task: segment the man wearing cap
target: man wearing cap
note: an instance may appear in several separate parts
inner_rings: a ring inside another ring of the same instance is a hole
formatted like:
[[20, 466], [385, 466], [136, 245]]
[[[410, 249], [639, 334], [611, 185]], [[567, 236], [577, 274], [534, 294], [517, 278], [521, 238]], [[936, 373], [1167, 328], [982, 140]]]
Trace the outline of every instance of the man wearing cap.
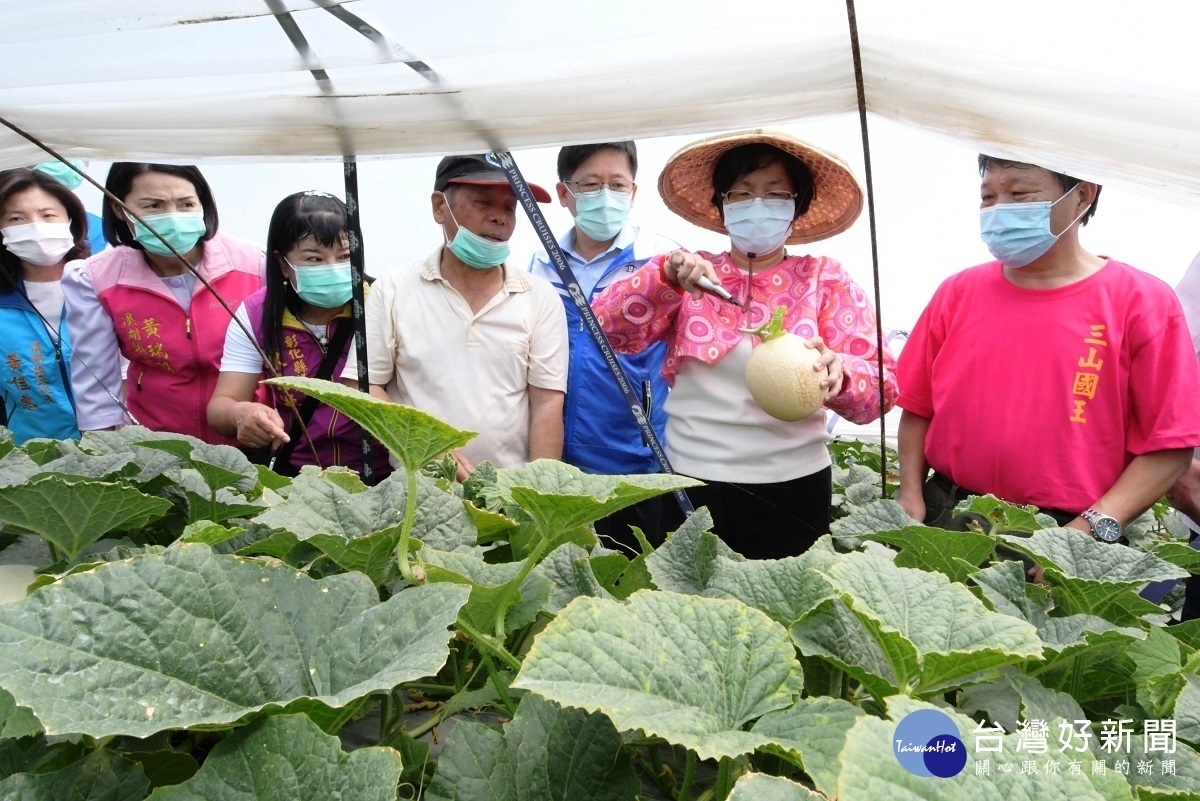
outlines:
[[[563, 433], [562, 414], [567, 372], [567, 339], [563, 307], [548, 282], [505, 264], [516, 219], [516, 199], [502, 171], [480, 155], [445, 157], [438, 165], [431, 202], [433, 218], [441, 227], [445, 241], [426, 260], [385, 273], [374, 284], [365, 306], [371, 392], [378, 397], [423, 410], [459, 427], [479, 434], [457, 454], [462, 478], [484, 459], [499, 467], [514, 467], [539, 458], [561, 458]], [[529, 186], [538, 202], [549, 202], [551, 196], [540, 186]], [[357, 364], [350, 358], [341, 377], [352, 380], [357, 376]]]
[[968, 494], [990, 493], [1014, 503], [1036, 505], [1064, 524], [1107, 542], [1122, 541], [1122, 528], [1153, 504], [1185, 472], [1200, 436], [1195, 400], [1200, 394], [1200, 372], [1179, 301], [1164, 282], [1114, 259], [1089, 253], [1080, 243], [1079, 229], [1095, 212], [1100, 186], [1037, 166], [981, 155], [981, 236], [996, 260], [962, 271], [943, 282], [918, 321], [899, 359], [902, 416], [898, 437], [901, 472], [899, 503], [916, 519], [946, 526], [956, 501]]
[[[637, 151], [632, 141], [566, 146], [558, 152], [558, 199], [570, 212], [576, 224], [557, 241], [584, 295], [589, 301], [608, 286], [631, 275], [652, 257], [679, 247], [675, 241], [643, 231], [629, 223], [629, 213], [636, 196]], [[564, 417], [564, 460], [589, 474], [641, 474], [661, 471], [595, 341], [582, 323], [580, 313], [545, 251], [533, 255], [528, 270], [550, 281], [558, 290], [564, 305], [570, 342], [570, 365]], [[669, 388], [661, 372], [667, 345], [660, 341], [637, 355], [618, 355], [619, 362], [642, 401], [643, 408], [661, 442], [667, 418], [663, 406]], [[628, 527], [637, 525], [653, 543], [661, 542], [664, 535], [661, 520], [662, 503], [674, 503], [669, 497], [656, 497], [632, 506], [596, 523], [596, 531], [634, 548], [638, 547]]]

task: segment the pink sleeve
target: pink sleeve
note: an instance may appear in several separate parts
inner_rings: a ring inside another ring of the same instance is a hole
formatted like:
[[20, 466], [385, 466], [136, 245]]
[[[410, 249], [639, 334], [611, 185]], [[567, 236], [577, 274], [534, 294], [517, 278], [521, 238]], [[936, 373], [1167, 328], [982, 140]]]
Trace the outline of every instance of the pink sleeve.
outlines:
[[663, 278], [661, 267], [665, 255], [660, 255], [651, 259], [629, 278], [614, 283], [600, 293], [590, 304], [614, 350], [623, 353], [639, 353], [655, 342], [664, 339], [670, 343], [673, 339], [675, 317], [686, 295]]
[[1171, 296], [1174, 308], [1162, 317], [1163, 324], [1160, 330], [1150, 332], [1139, 342], [1131, 342], [1132, 350], [1128, 390], [1132, 398], [1126, 445], [1128, 452], [1142, 454], [1166, 450], [1200, 446], [1200, 363], [1194, 350], [1186, 319], [1176, 299]]
[[827, 346], [841, 355], [845, 378], [842, 391], [825, 406], [856, 425], [870, 423], [895, 405], [898, 392], [895, 371], [895, 359], [885, 341], [883, 355], [884, 379], [884, 401], [880, 403], [880, 368], [878, 356], [877, 324], [874, 312], [864, 292], [836, 261], [830, 260], [821, 275], [822, 304], [818, 312], [819, 332]]

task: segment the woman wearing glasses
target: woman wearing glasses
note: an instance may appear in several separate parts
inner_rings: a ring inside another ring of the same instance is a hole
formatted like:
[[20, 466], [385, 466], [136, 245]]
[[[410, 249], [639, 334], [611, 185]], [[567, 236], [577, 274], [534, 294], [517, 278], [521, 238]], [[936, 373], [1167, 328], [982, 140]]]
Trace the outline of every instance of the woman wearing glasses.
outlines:
[[[879, 397], [875, 315], [865, 294], [834, 259], [789, 252], [786, 246], [822, 240], [849, 228], [862, 208], [862, 192], [856, 178], [840, 160], [788, 134], [758, 130], [710, 138], [687, 145], [669, 160], [659, 178], [659, 190], [667, 206], [689, 222], [730, 235], [730, 250], [720, 254], [676, 250], [653, 259], [629, 279], [612, 285], [592, 302], [601, 323], [617, 351], [635, 353], [660, 340], [669, 345], [663, 372], [673, 387], [665, 405], [667, 416], [666, 450], [676, 471], [706, 481], [706, 486], [688, 491], [696, 506], [707, 506], [714, 517], [714, 532], [739, 553], [752, 558], [780, 558], [801, 553], [830, 529], [831, 467], [822, 411], [796, 422], [782, 422], [768, 415], [752, 398], [744, 380], [745, 365], [757, 340], [738, 331], [762, 323], [778, 305], [787, 308], [783, 326], [822, 353], [815, 369], [827, 369], [825, 406], [855, 423], [868, 423], [893, 406], [897, 392], [891, 352], [885, 352], [885, 398]], [[702, 276], [731, 293], [749, 312], [696, 288]]]

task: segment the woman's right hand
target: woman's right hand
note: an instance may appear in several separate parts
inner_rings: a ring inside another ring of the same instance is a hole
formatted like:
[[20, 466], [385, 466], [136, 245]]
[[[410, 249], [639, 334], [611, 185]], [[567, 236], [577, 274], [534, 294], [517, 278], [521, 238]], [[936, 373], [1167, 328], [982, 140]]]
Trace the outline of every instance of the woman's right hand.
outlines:
[[698, 255], [682, 249], [678, 249], [668, 254], [663, 263], [663, 273], [668, 282], [678, 285], [690, 292], [693, 298], [699, 300], [703, 293], [696, 285], [701, 277], [706, 277], [715, 285], [719, 286], [721, 282], [712, 263]]
[[902, 490], [898, 495], [896, 499], [905, 512], [908, 515], [919, 523], [923, 522], [926, 515], [926, 507], [923, 495], [920, 490], [914, 493], [907, 493]]
[[281, 445], [290, 441], [280, 416], [276, 410], [263, 404], [251, 402], [242, 402], [237, 404], [235, 411], [236, 435], [239, 442], [249, 447], [260, 447], [269, 446], [273, 452]]

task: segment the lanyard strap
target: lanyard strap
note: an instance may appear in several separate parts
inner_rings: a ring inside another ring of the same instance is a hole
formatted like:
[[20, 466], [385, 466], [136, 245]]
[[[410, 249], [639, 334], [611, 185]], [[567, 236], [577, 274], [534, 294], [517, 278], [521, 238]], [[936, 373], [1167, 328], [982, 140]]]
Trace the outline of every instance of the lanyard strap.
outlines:
[[[488, 161], [497, 166], [504, 172], [515, 194], [528, 216], [565, 288], [578, 310], [586, 328], [597, 345], [629, 409], [641, 431], [643, 437], [663, 472], [670, 474], [675, 473], [661, 444], [649, 421], [648, 410], [644, 408], [588, 302], [579, 283], [553, 235], [511, 153], [506, 151], [492, 153], [487, 156]], [[684, 490], [676, 490], [673, 495], [686, 516], [695, 510]]]

